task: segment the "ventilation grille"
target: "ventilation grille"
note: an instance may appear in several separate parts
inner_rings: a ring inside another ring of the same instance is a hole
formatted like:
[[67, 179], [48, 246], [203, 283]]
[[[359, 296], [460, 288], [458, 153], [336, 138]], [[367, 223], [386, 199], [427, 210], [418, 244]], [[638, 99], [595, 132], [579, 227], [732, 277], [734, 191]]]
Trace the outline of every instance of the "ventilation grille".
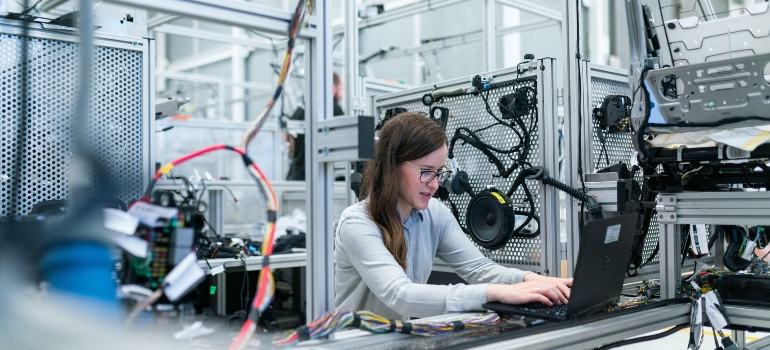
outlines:
[[[73, 43], [35, 38], [26, 38], [28, 53], [26, 71], [22, 72], [21, 56], [22, 50], [22, 37], [0, 33], [0, 96], [2, 96], [0, 120], [0, 179], [2, 195], [0, 199], [0, 216], [10, 215], [12, 200], [11, 196], [17, 143], [24, 139], [16, 210], [17, 215], [28, 215], [35, 205], [43, 201], [62, 200], [68, 198], [70, 164], [73, 158], [72, 125], [78, 81], [78, 45]], [[143, 164], [143, 129], [143, 52], [95, 46], [95, 65], [93, 74], [88, 140], [105, 170], [106, 178], [93, 178], [93, 184], [101, 184], [108, 179], [118, 186], [117, 198], [125, 202], [139, 197], [142, 192]], [[26, 99], [27, 117], [25, 138], [20, 137], [21, 119], [22, 73], [26, 76], [27, 84]], [[102, 195], [95, 190], [94, 195]]]

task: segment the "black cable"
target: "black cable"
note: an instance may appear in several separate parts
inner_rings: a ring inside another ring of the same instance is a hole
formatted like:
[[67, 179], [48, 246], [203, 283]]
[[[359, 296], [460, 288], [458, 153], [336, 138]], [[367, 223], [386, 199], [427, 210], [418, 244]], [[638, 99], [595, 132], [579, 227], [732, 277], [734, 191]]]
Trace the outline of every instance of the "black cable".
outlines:
[[[577, 92], [578, 106], [577, 110], [578, 128], [577, 142], [578, 150], [578, 165], [577, 169], [581, 185], [581, 189], [586, 192], [585, 182], [583, 173], [582, 146], [582, 127], [583, 123], [582, 116], [582, 80], [581, 61], [582, 57], [580, 51], [580, 19], [581, 11], [580, 13], [581, 2], [580, 0], [576, 0], [576, 25], [577, 29], [576, 34], [576, 56], [575, 58], [577, 62]], [[581, 201], [580, 214], [578, 217], [580, 237], [582, 237], [583, 218], [585, 209], [585, 202]]]
[[688, 327], [689, 327], [689, 323], [685, 323], [676, 326], [668, 330], [655, 334], [636, 338], [620, 341], [613, 343], [605, 345], [596, 349], [597, 350], [603, 350], [610, 349], [622, 346], [644, 342], [659, 339], [668, 336]]
[[[606, 145], [606, 140], [602, 129], [597, 127], [596, 132], [597, 130], [597, 135], [601, 144], [603, 153], [604, 153], [606, 161], [607, 167], [611, 166]], [[599, 158], [601, 158], [602, 154], [600, 151]]]
[[[245, 305], [249, 305], [249, 291], [248, 293], [249, 287], [249, 276], [248, 278], [249, 270], [245, 269], [244, 274], [244, 283], [242, 284], [241, 297], [241, 309], [245, 314], [248, 311], [244, 305], [244, 302], [246, 303]], [[244, 265], [244, 269], [247, 265], [242, 255], [239, 255], [240, 259]], [[244, 295], [244, 289], [245, 291], [245, 298]]]

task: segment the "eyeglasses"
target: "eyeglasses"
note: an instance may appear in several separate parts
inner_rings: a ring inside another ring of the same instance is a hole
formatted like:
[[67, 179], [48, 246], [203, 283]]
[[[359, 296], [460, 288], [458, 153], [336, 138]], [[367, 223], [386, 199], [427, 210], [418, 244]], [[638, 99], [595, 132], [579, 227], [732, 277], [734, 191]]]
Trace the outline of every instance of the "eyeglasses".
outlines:
[[452, 172], [448, 170], [440, 171], [422, 170], [408, 161], [404, 161], [414, 168], [419, 171], [420, 175], [420, 183], [429, 183], [437, 178], [439, 183], [443, 182]]

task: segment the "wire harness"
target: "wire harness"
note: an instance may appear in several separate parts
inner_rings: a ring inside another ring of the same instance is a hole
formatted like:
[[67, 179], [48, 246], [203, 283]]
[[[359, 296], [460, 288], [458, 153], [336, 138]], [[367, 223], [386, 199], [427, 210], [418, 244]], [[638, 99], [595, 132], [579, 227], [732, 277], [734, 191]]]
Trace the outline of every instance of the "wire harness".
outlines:
[[247, 150], [249, 145], [261, 128], [282, 92], [289, 70], [291, 64], [293, 49], [295, 45], [295, 40], [299, 33], [302, 27], [306, 25], [313, 8], [313, 1], [309, 0], [300, 0], [295, 11], [295, 13], [289, 25], [289, 38], [285, 55], [278, 79], [276, 90], [271, 98], [263, 109], [251, 123], [242, 137], [240, 145], [240, 149]]
[[251, 310], [238, 335], [231, 345], [229, 349], [243, 349], [249, 342], [255, 333], [259, 315], [268, 307], [274, 296], [275, 282], [269, 263], [269, 258], [273, 251], [275, 230], [275, 223], [277, 218], [278, 202], [277, 197], [265, 175], [246, 153], [241, 149], [221, 144], [200, 149], [164, 165], [157, 171], [140, 200], [151, 203], [152, 190], [159, 179], [170, 172], [176, 166], [189, 160], [219, 150], [228, 150], [239, 154], [250, 175], [256, 182], [267, 204], [267, 219], [268, 223], [265, 228], [265, 233], [261, 248], [261, 254], [264, 258], [258, 281], [256, 296], [253, 300]]
[[394, 332], [428, 337], [442, 335], [460, 331], [470, 328], [478, 328], [489, 325], [497, 324], [500, 320], [499, 316], [495, 313], [481, 314], [461, 319], [457, 321], [435, 322], [406, 322], [399, 320], [388, 319], [367, 311], [352, 312], [341, 310], [335, 310], [322, 315], [308, 324], [286, 332], [280, 337], [273, 340], [272, 345], [285, 346], [295, 345], [302, 341], [324, 337], [336, 331], [348, 326], [368, 331], [374, 333], [383, 333]]

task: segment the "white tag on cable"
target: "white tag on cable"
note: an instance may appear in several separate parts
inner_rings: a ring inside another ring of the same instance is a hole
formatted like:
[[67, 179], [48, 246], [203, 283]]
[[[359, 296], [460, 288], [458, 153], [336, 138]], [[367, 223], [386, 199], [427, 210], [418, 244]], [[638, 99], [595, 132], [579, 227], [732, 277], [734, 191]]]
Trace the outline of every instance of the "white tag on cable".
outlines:
[[691, 283], [691, 284], [696, 291], [700, 292], [701, 289], [699, 285], [698, 287], [698, 285], [694, 280], [689, 282]]
[[743, 259], [751, 261], [754, 255], [754, 248], [756, 247], [756, 243], [754, 241], [748, 240], [741, 255]]
[[720, 331], [729, 324], [727, 319], [718, 306], [719, 302], [715, 294], [712, 290], [711, 292], [704, 294], [702, 297], [705, 303], [706, 313], [710, 323], [715, 331]]
[[193, 252], [191, 252], [167, 274], [163, 282], [163, 289], [166, 296], [171, 302], [174, 302], [184, 295], [204, 279], [206, 273], [199, 266], [197, 262], [197, 255]]
[[698, 224], [694, 225], [690, 225], [691, 251], [697, 255], [709, 254], [708, 245], [708, 232], [705, 224]]
[[165, 224], [178, 214], [178, 209], [173, 207], [167, 207], [155, 205], [144, 202], [137, 202], [131, 206], [127, 213], [139, 219], [140, 222], [151, 227], [157, 227]]
[[210, 274], [213, 276], [224, 272], [225, 270], [224, 264], [219, 266], [215, 267], [210, 270]]
[[103, 211], [103, 217], [104, 227], [108, 230], [126, 235], [132, 235], [134, 234], [139, 223], [139, 221], [135, 216], [121, 210], [110, 208], [105, 208]]

